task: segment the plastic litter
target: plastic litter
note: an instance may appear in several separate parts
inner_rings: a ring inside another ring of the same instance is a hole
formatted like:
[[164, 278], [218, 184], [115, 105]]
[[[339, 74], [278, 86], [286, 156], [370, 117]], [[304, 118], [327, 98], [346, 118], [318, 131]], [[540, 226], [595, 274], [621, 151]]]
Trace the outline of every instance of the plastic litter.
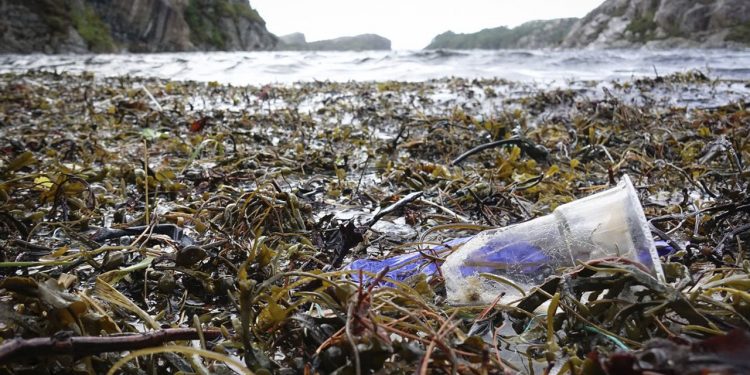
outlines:
[[[448, 301], [455, 304], [472, 303], [490, 303], [501, 293], [505, 293], [504, 301], [520, 297], [519, 291], [502, 280], [506, 280], [527, 291], [561, 268], [574, 265], [578, 261], [609, 257], [622, 257], [640, 262], [650, 269], [655, 277], [663, 280], [663, 274], [658, 257], [670, 253], [675, 250], [664, 241], [654, 242], [636, 192], [628, 176], [623, 176], [622, 180], [616, 187], [558, 207], [552, 214], [507, 227], [485, 231], [474, 236], [454, 239], [423, 253], [417, 252], [400, 255], [380, 260], [357, 260], [348, 265], [347, 269], [368, 271], [376, 275], [387, 266], [389, 270], [384, 279], [402, 281], [419, 274], [434, 276], [439, 270], [433, 256], [442, 257], [453, 248], [458, 247], [446, 260], [440, 269], [445, 280]], [[355, 274], [355, 281], [368, 283], [372, 278], [364, 273], [361, 279]]]
[[448, 302], [457, 304], [490, 303], [503, 292], [507, 301], [521, 297], [519, 290], [529, 290], [560, 268], [572, 266], [577, 262], [609, 257], [621, 257], [640, 262], [650, 269], [656, 278], [664, 279], [657, 251], [648, 226], [640, 201], [629, 177], [624, 175], [621, 182], [614, 188], [559, 206], [551, 214], [511, 226], [479, 233], [446, 258], [441, 270], [445, 281]]
[[[384, 279], [389, 280], [404, 281], [419, 274], [424, 274], [429, 277], [434, 276], [438, 270], [438, 266], [433, 258], [423, 256], [424, 253], [433, 257], [442, 257], [455, 246], [462, 245], [473, 237], [464, 237], [458, 238], [445, 242], [443, 246], [438, 246], [430, 249], [424, 252], [413, 252], [395, 256], [380, 260], [360, 259], [349, 264], [345, 269], [366, 271], [376, 275], [381, 272], [385, 267], [389, 267], [389, 272], [386, 273]], [[371, 281], [372, 277], [366, 274], [362, 274], [362, 282], [367, 284]], [[360, 275], [356, 274], [352, 276], [356, 282], [360, 282]], [[387, 286], [392, 286], [392, 283], [386, 281], [381, 284]]]
[[[386, 273], [384, 279], [398, 281], [402, 282], [423, 273], [426, 277], [430, 278], [436, 275], [438, 268], [433, 259], [424, 256], [423, 254], [434, 255], [445, 255], [450, 248], [464, 243], [470, 240], [473, 236], [451, 239], [444, 244], [447, 246], [439, 246], [424, 252], [412, 252], [386, 258], [381, 260], [367, 259], [361, 259], [352, 262], [344, 268], [351, 270], [361, 270], [373, 274], [379, 274], [385, 267], [389, 267], [389, 272]], [[675, 252], [675, 249], [666, 241], [658, 240], [654, 242], [659, 256], [666, 256]], [[362, 275], [361, 279], [364, 284], [369, 284], [373, 278], [366, 273]], [[381, 281], [379, 286], [393, 286], [393, 284], [387, 281]], [[360, 282], [360, 278], [358, 274], [354, 274], [352, 279], [356, 282]], [[510, 259], [509, 262], [515, 262], [517, 259]]]

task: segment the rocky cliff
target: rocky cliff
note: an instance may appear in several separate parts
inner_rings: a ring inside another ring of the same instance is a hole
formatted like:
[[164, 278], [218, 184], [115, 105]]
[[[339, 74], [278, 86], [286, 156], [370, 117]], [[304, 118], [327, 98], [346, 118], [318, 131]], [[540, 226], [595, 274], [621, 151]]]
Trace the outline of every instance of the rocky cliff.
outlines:
[[444, 33], [435, 37], [427, 49], [447, 48], [452, 49], [531, 49], [556, 47], [571, 48], [635, 48], [639, 47], [662, 48], [678, 48], [701, 47], [706, 48], [750, 46], [750, 0], [608, 0], [580, 20], [568, 19], [529, 22], [514, 28], [500, 27], [469, 34]]
[[267, 50], [276, 47], [277, 38], [266, 30], [264, 21], [246, 0], [18, 0], [0, 0], [0, 53], [25, 53], [38, 52], [51, 53], [187, 51], [196, 50]]
[[425, 49], [530, 49], [558, 47], [578, 19], [573, 18], [560, 19], [528, 22], [514, 28], [502, 27], [482, 30], [476, 33], [464, 34], [457, 34], [450, 31], [436, 36]]
[[563, 43], [563, 47], [626, 48], [644, 46], [658, 48], [697, 47], [721, 47], [750, 45], [750, 1], [746, 0], [607, 0], [575, 25]]
[[376, 50], [391, 50], [391, 41], [381, 36], [373, 34], [365, 34], [311, 42], [306, 42], [304, 34], [298, 33], [293, 33], [279, 38], [281, 42], [277, 49], [286, 50], [299, 50], [322, 51], [353, 51]]

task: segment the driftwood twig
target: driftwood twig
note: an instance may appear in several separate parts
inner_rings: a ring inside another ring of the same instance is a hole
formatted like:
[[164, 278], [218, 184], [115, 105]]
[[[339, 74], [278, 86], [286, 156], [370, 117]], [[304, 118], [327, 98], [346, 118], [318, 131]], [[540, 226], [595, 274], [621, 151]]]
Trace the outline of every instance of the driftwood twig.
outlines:
[[450, 164], [454, 166], [459, 164], [464, 160], [469, 157], [484, 150], [495, 147], [510, 145], [515, 145], [521, 148], [522, 151], [526, 153], [534, 159], [538, 161], [547, 159], [549, 153], [543, 146], [537, 145], [526, 139], [518, 138], [510, 138], [512, 139], [499, 140], [479, 145], [465, 152], [454, 159]]
[[[107, 352], [115, 352], [128, 351], [159, 346], [169, 341], [196, 340], [200, 337], [197, 330], [193, 328], [170, 328], [138, 334], [131, 334], [107, 336], [72, 336], [65, 334], [61, 334], [51, 337], [46, 337], [27, 339], [18, 338], [7, 341], [0, 347], [0, 366], [24, 358], [59, 355], [70, 356], [77, 358]], [[221, 331], [217, 329], [207, 329], [202, 331], [204, 337], [210, 340], [221, 336]]]

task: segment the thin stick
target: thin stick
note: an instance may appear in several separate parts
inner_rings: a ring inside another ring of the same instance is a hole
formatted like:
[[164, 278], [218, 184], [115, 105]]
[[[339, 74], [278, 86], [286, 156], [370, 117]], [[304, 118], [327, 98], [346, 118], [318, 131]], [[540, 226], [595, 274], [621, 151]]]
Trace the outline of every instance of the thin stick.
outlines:
[[359, 178], [356, 188], [352, 194], [349, 201], [353, 201], [357, 194], [358, 194], [365, 172], [366, 172], [370, 162], [370, 157], [368, 156]]
[[144, 156], [145, 162], [144, 160], [145, 178], [145, 223], [148, 227], [150, 219], [149, 206], [149, 191], [148, 171], [149, 167], [148, 152], [148, 141], [144, 138]]
[[[353, 336], [351, 324], [353, 319], [354, 309], [357, 304], [354, 300], [349, 303], [347, 314], [347, 319], [345, 325], [345, 334], [352, 348], [352, 353], [354, 361], [355, 373], [357, 375], [361, 375], [360, 359], [359, 352], [355, 341]], [[360, 291], [361, 289], [361, 282], [360, 284]], [[360, 281], [362, 278], [360, 275]]]
[[495, 141], [483, 144], [475, 147], [467, 151], [460, 155], [451, 162], [451, 165], [456, 165], [460, 163], [465, 159], [475, 154], [487, 149], [495, 147], [500, 146], [517, 143], [519, 141], [516, 139], [509, 139], [507, 140], [503, 140]]
[[453, 211], [448, 208], [437, 203], [433, 202], [428, 199], [423, 198], [419, 201], [439, 209], [459, 220], [464, 223], [468, 223], [471, 222], [469, 219]]
[[[27, 358], [58, 355], [75, 357], [76, 358], [108, 352], [120, 352], [158, 346], [171, 341], [194, 340], [199, 339], [199, 333], [194, 328], [170, 328], [138, 334], [119, 335], [111, 336], [44, 337], [28, 339], [12, 339], [0, 346], [0, 365], [11, 363], [23, 358]], [[212, 340], [221, 336], [221, 331], [217, 329], [203, 330], [203, 336], [207, 339]]]
[[160, 113], [161, 112], [164, 110], [160, 104], [147, 88], [146, 89], [145, 85], [140, 85], [141, 88], [147, 95], [155, 105]]
[[475, 154], [487, 149], [499, 146], [510, 145], [516, 145], [520, 147], [533, 158], [547, 158], [547, 151], [543, 148], [535, 145], [526, 139], [516, 138], [511, 138], [513, 139], [500, 140], [487, 143], [477, 146], [467, 151], [460, 155], [451, 162], [453, 166], [457, 165], [467, 158]]
[[424, 193], [420, 191], [411, 193], [405, 196], [396, 202], [381, 210], [376, 214], [373, 217], [366, 225], [368, 228], [371, 227], [376, 223], [383, 217], [395, 211], [422, 196]]

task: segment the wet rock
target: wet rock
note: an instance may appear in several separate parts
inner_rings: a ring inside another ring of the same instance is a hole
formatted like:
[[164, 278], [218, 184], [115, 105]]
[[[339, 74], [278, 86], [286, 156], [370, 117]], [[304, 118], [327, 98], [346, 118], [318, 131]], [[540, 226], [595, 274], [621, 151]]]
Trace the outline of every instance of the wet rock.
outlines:
[[34, 10], [34, 5], [21, 1], [5, 1], [0, 1], [0, 53], [23, 52], [29, 52], [60, 53], [64, 52], [83, 53], [87, 51], [87, 44], [73, 26], [57, 23], [55, 17], [54, 8], [50, 8], [46, 14]]
[[573, 48], [587, 47], [600, 48], [626, 48], [644, 46], [654, 48], [703, 47], [713, 48], [746, 45], [750, 43], [744, 32], [750, 19], [750, 4], [743, 0], [692, 1], [688, 0], [608, 0], [579, 21], [564, 40], [563, 46]]

